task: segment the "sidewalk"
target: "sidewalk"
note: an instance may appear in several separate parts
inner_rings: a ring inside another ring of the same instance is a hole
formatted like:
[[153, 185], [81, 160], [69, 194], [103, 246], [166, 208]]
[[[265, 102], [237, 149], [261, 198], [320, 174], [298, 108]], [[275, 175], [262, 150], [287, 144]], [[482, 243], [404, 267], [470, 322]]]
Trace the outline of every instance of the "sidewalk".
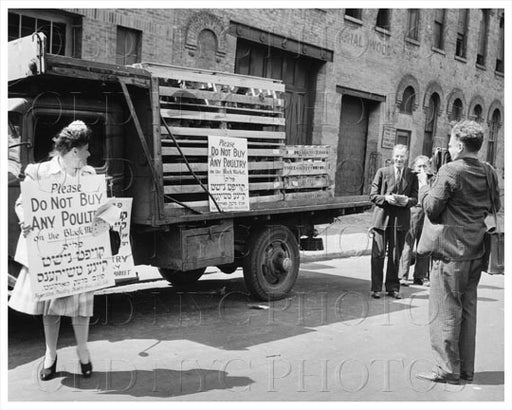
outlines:
[[334, 223], [325, 225], [317, 225], [318, 237], [322, 239], [324, 249], [319, 251], [301, 251], [300, 253], [302, 262], [309, 262], [335, 258], [340, 258], [367, 255], [371, 254], [371, 239], [368, 235], [368, 232], [371, 227], [372, 221], [373, 210], [369, 210], [362, 213], [337, 217]]
[[[324, 249], [319, 251], [300, 251], [301, 259], [302, 262], [310, 262], [331, 259], [367, 255], [371, 254], [371, 248], [372, 244], [368, 232], [372, 224], [373, 208], [363, 213], [343, 216], [338, 217], [334, 223], [326, 225], [317, 225], [318, 237], [323, 240]], [[504, 207], [497, 214], [499, 227], [504, 231], [505, 230], [504, 219]]]

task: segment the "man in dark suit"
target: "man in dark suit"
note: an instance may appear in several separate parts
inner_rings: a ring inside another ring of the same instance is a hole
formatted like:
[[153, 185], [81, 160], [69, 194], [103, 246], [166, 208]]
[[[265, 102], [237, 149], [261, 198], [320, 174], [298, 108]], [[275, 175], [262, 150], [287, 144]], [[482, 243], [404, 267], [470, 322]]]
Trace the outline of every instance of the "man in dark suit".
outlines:
[[370, 199], [375, 205], [373, 220], [373, 235], [371, 261], [371, 294], [373, 298], [380, 298], [380, 293], [382, 289], [384, 261], [387, 253], [388, 260], [387, 265], [385, 286], [387, 294], [397, 299], [402, 298], [399, 292], [400, 284], [398, 274], [399, 263], [404, 244], [405, 236], [410, 224], [410, 208], [417, 204], [418, 188], [418, 179], [411, 169], [406, 166], [408, 151], [406, 145], [396, 145], [393, 150], [393, 165], [379, 169], [372, 183]]

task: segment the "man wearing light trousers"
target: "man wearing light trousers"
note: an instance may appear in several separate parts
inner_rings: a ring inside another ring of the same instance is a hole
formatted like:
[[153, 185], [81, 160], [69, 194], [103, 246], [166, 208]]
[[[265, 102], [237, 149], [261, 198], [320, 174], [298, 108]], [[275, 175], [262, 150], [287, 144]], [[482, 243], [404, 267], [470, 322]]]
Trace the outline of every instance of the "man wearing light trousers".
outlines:
[[488, 164], [480, 162], [477, 156], [483, 142], [483, 128], [474, 121], [465, 120], [453, 125], [448, 148], [453, 161], [441, 167], [433, 184], [429, 188], [426, 174], [419, 174], [419, 201], [422, 205], [426, 215], [422, 234], [418, 247], [418, 252], [431, 255], [432, 265], [430, 276], [429, 316], [431, 345], [435, 366], [431, 372], [417, 374], [418, 378], [441, 383], [458, 384], [461, 379], [470, 382], [474, 379], [477, 302], [477, 286], [481, 277], [484, 235], [487, 229], [484, 220], [492, 210], [490, 193], [492, 188], [495, 208], [499, 210], [500, 206], [498, 182], [496, 174]]

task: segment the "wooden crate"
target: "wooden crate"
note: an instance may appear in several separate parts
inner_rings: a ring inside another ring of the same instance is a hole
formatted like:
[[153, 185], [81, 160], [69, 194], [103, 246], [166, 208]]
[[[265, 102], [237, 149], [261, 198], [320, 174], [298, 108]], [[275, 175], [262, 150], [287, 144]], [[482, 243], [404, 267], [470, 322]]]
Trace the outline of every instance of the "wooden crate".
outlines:
[[283, 166], [282, 174], [284, 183], [285, 200], [289, 201], [294, 200], [301, 200], [308, 201], [320, 198], [329, 198], [334, 196], [334, 150], [329, 145], [298, 145], [296, 146], [286, 146], [282, 148]]

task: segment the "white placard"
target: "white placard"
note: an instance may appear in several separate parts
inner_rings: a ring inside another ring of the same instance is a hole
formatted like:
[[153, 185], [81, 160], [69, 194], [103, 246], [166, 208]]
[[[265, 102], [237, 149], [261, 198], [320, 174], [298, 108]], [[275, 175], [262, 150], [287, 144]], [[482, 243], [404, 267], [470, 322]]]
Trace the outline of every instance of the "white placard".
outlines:
[[84, 176], [74, 183], [62, 183], [62, 177], [52, 181], [51, 177], [39, 182], [27, 180], [21, 183], [25, 224], [33, 227], [26, 239], [28, 261], [31, 283], [35, 296], [39, 301], [67, 296], [103, 288], [114, 285], [114, 276], [112, 268], [112, 258], [108, 230], [96, 236], [92, 234], [92, 224], [97, 208], [107, 200], [105, 175]]
[[130, 241], [130, 227], [132, 203], [133, 199], [131, 198], [111, 198], [112, 203], [121, 210], [120, 220], [113, 225], [113, 229], [119, 233], [121, 243], [117, 254], [112, 256], [112, 260], [115, 279], [117, 280], [134, 279], [138, 277], [134, 268], [134, 263]]
[[[208, 188], [210, 192], [215, 199], [222, 211], [249, 211], [249, 206], [248, 155], [247, 144], [247, 140], [242, 138], [237, 138], [214, 136], [208, 136]], [[214, 212], [218, 210], [211, 198], [209, 198], [210, 211]]]

